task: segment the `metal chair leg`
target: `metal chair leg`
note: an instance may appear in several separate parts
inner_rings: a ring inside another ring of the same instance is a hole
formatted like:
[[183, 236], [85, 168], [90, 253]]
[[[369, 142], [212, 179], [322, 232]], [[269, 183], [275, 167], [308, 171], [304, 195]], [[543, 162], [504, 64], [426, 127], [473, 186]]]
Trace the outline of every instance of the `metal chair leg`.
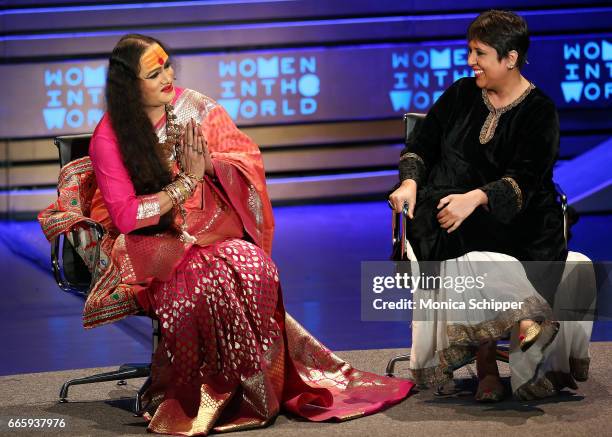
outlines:
[[150, 374], [150, 364], [127, 364], [122, 366], [116, 371], [102, 373], [86, 377], [69, 380], [61, 388], [59, 397], [61, 402], [67, 402], [68, 390], [70, 386], [84, 384], [109, 381], [114, 381], [144, 377], [148, 377]]
[[139, 417], [143, 415], [142, 406], [142, 398], [147, 389], [149, 388], [152, 382], [152, 378], [153, 377], [149, 376], [136, 395], [135, 402], [134, 411], [134, 415], [135, 417]]
[[410, 361], [410, 354], [404, 354], [406, 355], [401, 355], [393, 358], [388, 362], [385, 373], [387, 377], [394, 377], [394, 370], [396, 362], [405, 361]]

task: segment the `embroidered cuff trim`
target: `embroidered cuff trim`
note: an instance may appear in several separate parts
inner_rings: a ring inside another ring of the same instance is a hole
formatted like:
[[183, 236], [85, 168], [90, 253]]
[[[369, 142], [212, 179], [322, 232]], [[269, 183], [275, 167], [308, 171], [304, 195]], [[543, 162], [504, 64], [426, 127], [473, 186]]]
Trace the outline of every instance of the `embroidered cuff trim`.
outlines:
[[137, 219], [136, 228], [140, 228], [157, 224], [159, 222], [160, 212], [160, 204], [157, 195], [152, 195], [140, 196], [138, 205], [136, 221]]
[[513, 178], [507, 176], [500, 179], [502, 180], [509, 184], [512, 188], [514, 192], [516, 197], [517, 209], [519, 212], [522, 208], [523, 204], [523, 197], [522, 192], [518, 184]]
[[400, 156], [399, 169], [400, 181], [403, 181], [407, 179], [414, 179], [420, 186], [421, 179], [425, 173], [426, 167], [423, 159], [418, 155], [414, 153], [406, 153]]

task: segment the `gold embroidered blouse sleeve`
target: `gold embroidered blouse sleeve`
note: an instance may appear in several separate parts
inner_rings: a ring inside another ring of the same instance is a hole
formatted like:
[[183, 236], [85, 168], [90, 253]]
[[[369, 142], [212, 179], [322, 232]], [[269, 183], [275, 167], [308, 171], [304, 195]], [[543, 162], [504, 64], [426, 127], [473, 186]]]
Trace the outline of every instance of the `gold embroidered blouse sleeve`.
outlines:
[[160, 207], [160, 202], [157, 194], [153, 194], [149, 195], [138, 196], [138, 204], [135, 229], [137, 229], [158, 224], [160, 217], [161, 210]]

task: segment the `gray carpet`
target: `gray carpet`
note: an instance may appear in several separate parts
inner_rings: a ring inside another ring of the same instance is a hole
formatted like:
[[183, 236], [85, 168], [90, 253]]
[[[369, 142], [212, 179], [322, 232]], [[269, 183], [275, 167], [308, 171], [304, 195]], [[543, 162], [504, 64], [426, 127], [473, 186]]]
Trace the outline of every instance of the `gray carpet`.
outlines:
[[[588, 382], [581, 384], [578, 392], [567, 391], [556, 397], [542, 401], [525, 403], [508, 400], [498, 404], [481, 405], [473, 402], [471, 390], [476, 389], [465, 368], [455, 374], [464, 390], [454, 396], [436, 398], [431, 391], [420, 392], [382, 413], [343, 423], [309, 423], [282, 415], [267, 429], [246, 431], [246, 437], [299, 435], [303, 437], [340, 436], [454, 436], [553, 436], [612, 435], [610, 424], [612, 409], [610, 370], [612, 366], [612, 342], [592, 343], [592, 372]], [[107, 370], [106, 368], [7, 376], [0, 378], [0, 435], [114, 436], [118, 435], [141, 436], [146, 435], [146, 425], [141, 418], [133, 417], [130, 411], [134, 395], [143, 380], [130, 380], [126, 386], [117, 386], [114, 382], [72, 387], [69, 395], [70, 403], [57, 404], [58, 390], [65, 380]], [[339, 355], [361, 369], [382, 372], [389, 358], [405, 350], [340, 351]], [[6, 422], [11, 418], [43, 418], [64, 419], [66, 428], [24, 429], [9, 429]], [[407, 373], [400, 363], [398, 370], [401, 375]], [[507, 374], [507, 368], [501, 368], [502, 374]]]

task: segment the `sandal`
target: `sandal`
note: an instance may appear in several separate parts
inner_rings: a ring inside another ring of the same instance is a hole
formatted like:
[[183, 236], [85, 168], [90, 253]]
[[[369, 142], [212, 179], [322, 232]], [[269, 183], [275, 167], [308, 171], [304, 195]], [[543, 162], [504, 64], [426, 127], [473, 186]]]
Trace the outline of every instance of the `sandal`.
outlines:
[[519, 346], [522, 352], [526, 352], [536, 341], [539, 337], [542, 331], [541, 325], [537, 322], [533, 322], [533, 324], [526, 329], [524, 334], [519, 335]]

